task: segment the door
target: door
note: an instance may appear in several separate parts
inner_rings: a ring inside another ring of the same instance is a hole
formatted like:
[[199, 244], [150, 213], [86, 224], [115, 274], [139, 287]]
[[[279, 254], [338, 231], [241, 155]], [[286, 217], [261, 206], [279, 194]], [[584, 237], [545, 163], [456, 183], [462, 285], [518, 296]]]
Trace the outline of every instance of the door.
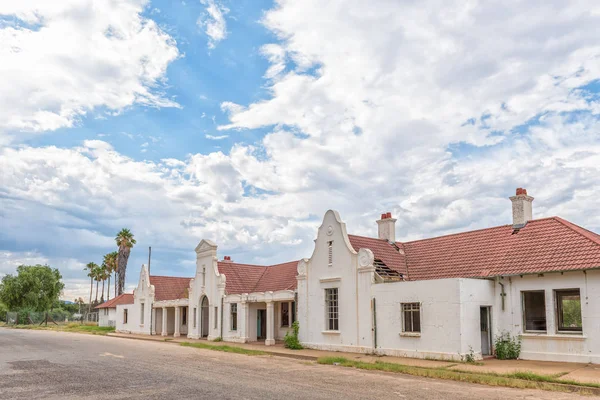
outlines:
[[481, 342], [481, 352], [482, 356], [490, 355], [492, 354], [491, 341], [491, 322], [490, 313], [491, 307], [480, 307], [480, 320]]
[[200, 318], [201, 318], [200, 324], [201, 332], [201, 337], [208, 337], [209, 333], [209, 305], [208, 300], [206, 296], [204, 296], [201, 303], [201, 314]]
[[263, 310], [257, 310], [257, 340], [266, 339], [266, 310], [262, 309]]

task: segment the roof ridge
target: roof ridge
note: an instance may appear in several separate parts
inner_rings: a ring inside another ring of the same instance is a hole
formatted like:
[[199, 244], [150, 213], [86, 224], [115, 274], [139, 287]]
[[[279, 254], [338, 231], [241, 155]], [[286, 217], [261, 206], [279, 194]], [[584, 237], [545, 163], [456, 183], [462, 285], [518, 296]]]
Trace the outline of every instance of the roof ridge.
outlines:
[[[402, 242], [398, 242], [396, 243], [410, 244], [430, 240], [454, 236], [467, 234], [469, 233], [480, 232], [488, 230], [492, 230], [512, 226], [512, 224], [506, 224], [484, 228], [475, 229], [466, 231], [453, 233], [437, 236], [426, 238], [418, 239], [410, 241]], [[528, 224], [534, 222], [538, 222], [553, 219], [557, 217], [545, 217], [543, 218], [535, 219], [528, 221]]]
[[584, 237], [589, 240], [596, 245], [600, 247], [600, 235], [599, 235], [580, 226], [562, 218], [557, 216], [551, 218], [555, 219], [558, 222]]
[[191, 277], [182, 277], [174, 276], [156, 275], [149, 275], [149, 277], [169, 278], [184, 279], [194, 279]]

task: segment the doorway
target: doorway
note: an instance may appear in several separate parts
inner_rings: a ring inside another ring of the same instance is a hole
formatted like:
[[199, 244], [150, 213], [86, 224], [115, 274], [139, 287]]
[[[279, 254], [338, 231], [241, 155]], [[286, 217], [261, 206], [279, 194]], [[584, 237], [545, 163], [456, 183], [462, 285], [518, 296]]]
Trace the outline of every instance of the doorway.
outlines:
[[200, 322], [201, 335], [199, 335], [203, 338], [208, 337], [209, 333], [209, 304], [208, 300], [206, 296], [202, 298], [200, 310], [201, 308], [200, 317], [201, 321]]
[[492, 355], [492, 351], [491, 322], [491, 307], [486, 306], [484, 307], [480, 307], [480, 321], [481, 343], [481, 352], [482, 356], [488, 356]]
[[264, 309], [260, 309], [258, 310], [257, 311], [257, 340], [262, 340], [266, 339], [266, 310]]

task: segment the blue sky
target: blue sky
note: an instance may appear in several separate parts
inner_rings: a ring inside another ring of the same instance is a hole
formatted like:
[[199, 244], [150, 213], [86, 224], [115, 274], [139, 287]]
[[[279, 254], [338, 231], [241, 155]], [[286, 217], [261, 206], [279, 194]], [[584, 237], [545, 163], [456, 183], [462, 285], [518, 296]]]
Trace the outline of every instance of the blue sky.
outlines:
[[123, 226], [132, 229], [138, 242], [130, 258], [127, 282], [132, 287], [152, 245], [154, 273], [190, 277], [194, 272], [194, 247], [203, 237], [217, 242], [220, 256], [229, 255], [236, 261], [271, 264], [310, 256], [316, 230], [326, 209], [338, 209], [352, 234], [375, 235], [377, 215], [390, 210], [397, 219], [397, 238], [408, 240], [510, 223], [510, 197], [517, 187], [526, 187], [535, 198], [534, 217], [558, 215], [599, 233], [600, 215], [597, 199], [600, 192], [600, 49], [597, 39], [600, 11], [596, 2], [537, 4], [519, 0], [478, 3], [424, 1], [419, 3], [379, 1], [238, 1], [216, 0], [95, 2], [91, 0], [48, 2], [34, 0], [0, 5], [0, 157], [0, 276], [13, 272], [18, 264], [47, 263], [60, 269], [67, 284], [64, 297], [85, 296], [89, 286], [82, 267], [115, 248], [113, 237]]

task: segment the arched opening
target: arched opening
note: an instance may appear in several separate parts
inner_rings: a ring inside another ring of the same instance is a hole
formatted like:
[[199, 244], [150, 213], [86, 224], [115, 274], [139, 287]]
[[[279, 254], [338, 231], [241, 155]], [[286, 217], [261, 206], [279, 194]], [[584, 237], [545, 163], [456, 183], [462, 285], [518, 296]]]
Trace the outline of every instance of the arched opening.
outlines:
[[200, 337], [204, 338], [209, 336], [209, 302], [207, 297], [203, 296], [200, 301], [200, 313], [199, 317], [200, 319], [199, 323], [200, 331]]

